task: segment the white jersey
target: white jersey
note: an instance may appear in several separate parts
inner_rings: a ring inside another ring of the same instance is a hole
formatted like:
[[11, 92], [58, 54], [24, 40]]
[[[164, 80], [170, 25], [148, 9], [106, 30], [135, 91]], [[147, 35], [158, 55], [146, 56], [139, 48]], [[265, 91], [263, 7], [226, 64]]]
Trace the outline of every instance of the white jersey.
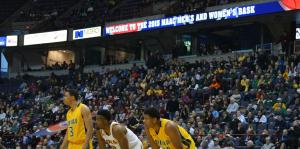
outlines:
[[[112, 122], [110, 126], [110, 135], [107, 135], [105, 131], [104, 130], [100, 130], [101, 135], [105, 142], [115, 149], [121, 149], [121, 148], [117, 139], [114, 138], [112, 134], [112, 128], [114, 125], [118, 125], [120, 124], [116, 122]], [[126, 136], [129, 145], [129, 149], [143, 149], [143, 147], [142, 143], [138, 138], [130, 129], [126, 128], [127, 131]]]

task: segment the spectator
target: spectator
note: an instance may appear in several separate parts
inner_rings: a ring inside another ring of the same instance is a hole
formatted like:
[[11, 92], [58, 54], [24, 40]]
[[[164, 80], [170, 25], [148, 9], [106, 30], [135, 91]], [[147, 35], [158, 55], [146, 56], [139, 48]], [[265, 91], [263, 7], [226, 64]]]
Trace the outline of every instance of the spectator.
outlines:
[[243, 75], [241, 82], [242, 90], [242, 91], [247, 92], [249, 91], [249, 79], [247, 79], [246, 75]]
[[237, 111], [237, 117], [242, 124], [247, 124], [247, 122], [243, 114], [239, 111]]
[[175, 116], [175, 112], [178, 111], [179, 111], [179, 102], [174, 98], [176, 97], [172, 97], [172, 99], [169, 99], [166, 106], [166, 110], [168, 111], [169, 115], [169, 119], [173, 120]]
[[247, 149], [254, 149], [254, 144], [252, 140], [249, 140], [247, 143]]
[[[235, 148], [247, 146], [247, 141], [252, 140], [259, 149], [264, 143], [265, 137], [270, 136], [274, 141], [278, 140], [280, 144], [285, 143], [285, 147], [292, 148], [298, 147], [299, 131], [299, 96], [292, 84], [293, 80], [298, 80], [297, 76], [290, 75], [288, 81], [283, 80], [282, 73], [277, 72], [276, 64], [269, 62], [263, 65], [269, 66], [264, 68], [259, 65], [253, 66], [253, 70], [244, 70], [244, 65], [249, 65], [247, 60], [256, 61], [258, 57], [248, 57], [246, 54], [241, 66], [236, 58], [228, 60], [214, 60], [210, 63], [204, 60], [196, 63], [187, 63], [177, 60], [169, 61], [153, 68], [147, 68], [135, 66], [127, 70], [104, 70], [100, 73], [95, 72], [86, 74], [74, 71], [71, 78], [66, 76], [60, 76], [53, 74], [48, 78], [27, 77], [14, 85], [21, 88], [0, 94], [0, 136], [3, 140], [2, 144], [8, 148], [13, 148], [25, 146], [51, 146], [56, 147], [64, 132], [55, 134], [50, 137], [36, 137], [34, 133], [64, 120], [66, 111], [60, 100], [61, 94], [65, 88], [75, 88], [81, 93], [83, 101], [95, 112], [101, 108], [110, 110], [114, 119], [126, 124], [145, 140], [142, 123], [140, 122], [142, 110], [146, 107], [153, 106], [159, 108], [162, 116], [171, 118], [191, 133], [197, 145], [206, 148], [210, 147]], [[242, 87], [240, 77], [245, 74], [249, 82], [249, 90], [240, 92]], [[211, 80], [218, 80], [220, 87], [208, 89], [204, 87], [212, 84]], [[273, 112], [283, 107], [286, 112]], [[283, 60], [286, 66], [293, 67], [290, 63]], [[257, 84], [253, 89], [252, 83], [256, 78]], [[280, 100], [272, 102], [279, 97], [285, 100]], [[225, 64], [230, 67], [218, 67]], [[92, 92], [92, 99], [88, 95]], [[0, 90], [3, 89], [0, 83]]]
[[221, 85], [217, 80], [216, 78], [213, 78], [211, 85], [210, 84], [209, 88], [213, 94], [214, 95], [218, 93], [219, 91], [220, 88], [221, 90]]
[[281, 113], [285, 113], [286, 111], [286, 106], [283, 102], [282, 104], [282, 98], [278, 98], [277, 101], [273, 106], [273, 108], [274, 112]]
[[229, 113], [231, 113], [236, 112], [239, 108], [238, 102], [237, 104], [235, 101], [235, 99], [231, 98], [230, 99], [230, 104], [228, 106], [226, 111]]
[[275, 145], [271, 142], [271, 138], [270, 137], [266, 137], [265, 142], [265, 144], [260, 148], [263, 149], [275, 149]]

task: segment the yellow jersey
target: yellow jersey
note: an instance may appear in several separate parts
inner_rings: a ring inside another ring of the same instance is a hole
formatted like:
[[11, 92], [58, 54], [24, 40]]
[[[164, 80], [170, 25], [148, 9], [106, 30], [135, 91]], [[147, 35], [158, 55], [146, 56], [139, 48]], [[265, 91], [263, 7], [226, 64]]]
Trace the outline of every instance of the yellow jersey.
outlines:
[[[163, 149], [175, 149], [175, 148], [171, 142], [171, 141], [168, 135], [164, 132], [166, 132], [165, 128], [167, 123], [168, 122], [171, 120], [163, 119], [161, 117], [160, 122], [161, 120], [161, 126], [159, 130], [158, 135], [153, 128], [149, 128], [149, 133], [156, 144]], [[192, 138], [185, 129], [180, 126], [178, 126], [178, 129], [180, 133], [181, 138], [184, 148], [185, 149], [196, 149], [196, 147], [193, 139]]]
[[75, 110], [70, 109], [67, 113], [67, 123], [68, 127], [67, 131], [68, 135], [68, 140], [70, 143], [77, 144], [82, 144], [85, 142], [86, 136], [86, 132], [83, 118], [82, 117], [81, 109], [84, 105], [80, 103], [81, 104], [78, 104]]

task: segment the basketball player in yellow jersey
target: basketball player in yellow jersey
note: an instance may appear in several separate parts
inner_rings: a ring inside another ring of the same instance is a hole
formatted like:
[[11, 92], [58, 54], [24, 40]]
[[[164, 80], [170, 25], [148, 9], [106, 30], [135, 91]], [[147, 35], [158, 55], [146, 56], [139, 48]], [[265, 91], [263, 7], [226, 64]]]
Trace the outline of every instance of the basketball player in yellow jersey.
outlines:
[[160, 118], [160, 114], [158, 110], [154, 108], [150, 108], [144, 111], [144, 117], [145, 131], [147, 135], [151, 145], [152, 149], [161, 149], [159, 148], [166, 149], [196, 149], [196, 147], [193, 139], [192, 138], [185, 129], [179, 126], [174, 122], [170, 120]]
[[65, 148], [72, 149], [92, 149], [92, 142], [91, 140], [93, 132], [93, 128], [91, 112], [87, 106], [83, 104], [78, 101], [78, 95], [76, 91], [74, 90], [66, 90], [64, 94], [64, 104], [70, 107], [69, 111], [67, 113], [67, 122], [68, 126], [67, 131], [60, 149], [67, 149]]

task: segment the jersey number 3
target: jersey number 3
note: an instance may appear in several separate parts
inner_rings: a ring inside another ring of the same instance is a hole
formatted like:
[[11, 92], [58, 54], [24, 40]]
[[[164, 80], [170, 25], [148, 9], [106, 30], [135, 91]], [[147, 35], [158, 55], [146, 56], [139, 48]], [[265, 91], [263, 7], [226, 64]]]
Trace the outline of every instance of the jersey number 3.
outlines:
[[73, 137], [74, 136], [74, 132], [73, 127], [69, 127], [69, 130], [68, 130], [70, 134], [70, 137]]

